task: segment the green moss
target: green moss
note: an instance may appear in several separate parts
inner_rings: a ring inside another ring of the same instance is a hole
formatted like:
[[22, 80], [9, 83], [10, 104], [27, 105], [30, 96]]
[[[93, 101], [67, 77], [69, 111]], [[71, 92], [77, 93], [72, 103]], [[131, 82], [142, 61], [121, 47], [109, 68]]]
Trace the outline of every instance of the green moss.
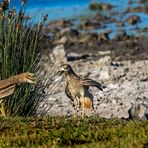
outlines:
[[147, 121], [128, 121], [115, 119], [107, 120], [98, 117], [86, 118], [83, 119], [79, 118], [76, 119], [72, 118], [61, 118], [59, 117], [53, 118], [46, 117], [43, 119], [35, 117], [23, 118], [18, 117], [4, 118], [0, 117], [0, 129], [1, 133], [0, 138], [0, 147], [35, 147], [40, 146], [45, 147], [49, 147], [53, 146], [58, 147], [68, 147], [66, 146], [75, 147], [98, 147], [96, 146], [103, 147], [138, 147], [136, 148], [145, 147], [148, 145], [148, 126]]

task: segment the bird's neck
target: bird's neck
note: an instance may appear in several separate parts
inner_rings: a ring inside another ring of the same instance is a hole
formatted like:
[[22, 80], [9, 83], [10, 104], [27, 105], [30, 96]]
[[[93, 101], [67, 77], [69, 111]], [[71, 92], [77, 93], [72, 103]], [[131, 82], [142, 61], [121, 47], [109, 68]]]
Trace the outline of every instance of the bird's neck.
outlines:
[[80, 77], [72, 70], [66, 74], [67, 80], [69, 81], [70, 80], [71, 82], [71, 79], [78, 79]]

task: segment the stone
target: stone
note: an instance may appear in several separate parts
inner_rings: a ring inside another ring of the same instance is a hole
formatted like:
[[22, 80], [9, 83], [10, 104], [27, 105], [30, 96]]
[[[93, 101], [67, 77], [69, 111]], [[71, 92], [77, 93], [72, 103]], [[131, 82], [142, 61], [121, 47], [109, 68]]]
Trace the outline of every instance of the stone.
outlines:
[[140, 17], [136, 15], [133, 15], [127, 18], [127, 20], [128, 24], [133, 25], [138, 24], [136, 23], [140, 22]]
[[91, 53], [90, 55], [88, 54], [83, 54], [73, 53], [74, 52], [70, 53], [67, 55], [67, 60], [69, 61], [73, 61], [82, 59], [86, 59], [90, 57], [91, 57]]
[[111, 33], [110, 29], [109, 31], [106, 31], [99, 34], [98, 39], [100, 42], [110, 41], [109, 40], [109, 33]]
[[68, 38], [64, 36], [65, 37], [63, 37], [58, 40], [56, 40], [52, 43], [56, 45], [62, 44], [64, 45], [68, 42]]
[[108, 69], [105, 69], [101, 71], [100, 74], [99, 79], [102, 80], [108, 80], [110, 78]]
[[[75, 72], [79, 75], [85, 76], [86, 75], [95, 80], [103, 85], [103, 91], [98, 91], [98, 89], [94, 87], [90, 87], [91, 92], [94, 96], [94, 105], [96, 104], [97, 108], [95, 113], [101, 117], [108, 118], [124, 118], [129, 119], [129, 113], [131, 114], [130, 117], [132, 119], [148, 119], [148, 93], [147, 89], [148, 87], [147, 78], [148, 72], [147, 74], [148, 68], [148, 60], [138, 61], [133, 62], [131, 61], [112, 61], [108, 53], [103, 54], [98, 56], [103, 57], [99, 60], [95, 60], [89, 59], [90, 60], [82, 59], [77, 59], [81, 54], [71, 53], [70, 56], [76, 57], [76, 60], [67, 62], [73, 67]], [[57, 94], [50, 96], [54, 99], [56, 98], [61, 101], [59, 104], [58, 100], [52, 107], [49, 111], [48, 114], [55, 116], [56, 115], [62, 116], [63, 115], [69, 115], [69, 112], [73, 112], [72, 102], [67, 97], [64, 92], [65, 81], [60, 82], [60, 78], [55, 80], [59, 87], [56, 90]], [[51, 102], [51, 98], [49, 98], [49, 102]], [[132, 107], [131, 103], [135, 104]], [[65, 48], [61, 46], [60, 48]], [[135, 111], [138, 110], [138, 114], [137, 111]], [[49, 91], [50, 93], [50, 88]]]
[[65, 49], [63, 45], [60, 45], [56, 46], [53, 50], [52, 54], [50, 56], [51, 62], [54, 63], [63, 62], [67, 62], [66, 54]]
[[101, 65], [111, 65], [111, 57], [110, 56], [107, 56], [103, 57], [98, 60], [98, 64]]
[[60, 31], [60, 35], [63, 36], [69, 36], [73, 37], [74, 36], [78, 36], [79, 34], [79, 32], [77, 30], [69, 28], [68, 26], [67, 28], [65, 28]]
[[148, 114], [147, 111], [148, 107], [147, 106], [141, 103], [132, 103], [132, 105], [130, 109], [128, 111], [129, 115], [129, 119], [143, 119], [148, 120], [147, 116], [148, 118]]

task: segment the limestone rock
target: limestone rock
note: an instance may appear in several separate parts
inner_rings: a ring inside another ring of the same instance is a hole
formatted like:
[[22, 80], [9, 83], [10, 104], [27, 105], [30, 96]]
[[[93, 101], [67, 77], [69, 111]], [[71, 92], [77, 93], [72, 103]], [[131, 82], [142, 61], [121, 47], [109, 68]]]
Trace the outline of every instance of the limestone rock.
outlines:
[[129, 114], [129, 118], [132, 119], [146, 119], [144, 120], [148, 119], [148, 114], [147, 109], [148, 111], [148, 106], [145, 105], [141, 103], [132, 103], [132, 105], [128, 112]]
[[52, 63], [65, 62], [67, 61], [65, 49], [63, 45], [60, 45], [56, 46], [53, 50], [52, 54], [50, 56]]
[[98, 63], [101, 65], [110, 65], [111, 63], [111, 57], [109, 56], [105, 56], [103, 57], [98, 60]]
[[128, 24], [133, 25], [138, 24], [136, 23], [140, 22], [140, 17], [136, 15], [133, 15], [127, 18], [127, 20]]
[[53, 43], [53, 44], [58, 45], [63, 44], [64, 45], [68, 42], [68, 38], [64, 36], [65, 37], [60, 38], [59, 40], [55, 40]]

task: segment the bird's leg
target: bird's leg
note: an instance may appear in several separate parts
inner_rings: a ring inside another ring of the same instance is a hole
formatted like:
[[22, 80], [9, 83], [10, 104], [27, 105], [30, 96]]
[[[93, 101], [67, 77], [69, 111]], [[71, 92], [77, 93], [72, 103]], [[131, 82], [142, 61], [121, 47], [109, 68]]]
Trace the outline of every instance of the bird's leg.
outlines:
[[95, 114], [96, 112], [96, 110], [94, 106], [93, 101], [92, 102], [92, 110]]
[[78, 112], [78, 110], [77, 110], [80, 105], [79, 97], [77, 96], [75, 96], [74, 105], [73, 103], [74, 111], [74, 117], [76, 117], [76, 112]]
[[77, 104], [77, 98], [75, 98], [73, 104], [74, 110], [74, 114], [73, 114], [75, 118], [76, 116]]
[[80, 97], [78, 95], [76, 98], [77, 108], [77, 112], [81, 111], [80, 110]]
[[85, 113], [85, 97], [83, 97], [83, 110], [82, 119], [84, 117]]
[[82, 119], [84, 117], [85, 113], [85, 98], [86, 97], [82, 96]]
[[3, 105], [2, 101], [0, 101], [0, 107], [1, 105], [0, 110], [0, 111], [3, 117], [4, 116], [5, 117], [6, 116], [5, 112], [4, 103]]
[[76, 115], [76, 105], [73, 104], [74, 110], [73, 116], [75, 119]]

